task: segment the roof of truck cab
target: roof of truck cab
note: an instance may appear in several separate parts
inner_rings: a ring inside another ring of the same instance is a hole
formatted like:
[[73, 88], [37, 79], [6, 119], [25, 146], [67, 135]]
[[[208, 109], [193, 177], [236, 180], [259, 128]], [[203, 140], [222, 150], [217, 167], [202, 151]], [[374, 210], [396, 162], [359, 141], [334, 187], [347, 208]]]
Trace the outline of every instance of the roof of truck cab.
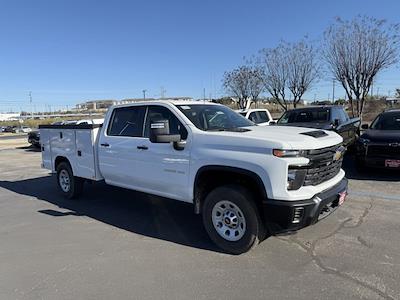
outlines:
[[153, 100], [149, 101], [143, 100], [144, 101], [140, 101], [124, 104], [119, 104], [111, 106], [113, 107], [126, 107], [140, 105], [157, 105], [162, 104], [183, 105], [205, 105], [203, 104], [210, 105], [222, 105], [217, 103], [206, 101], [201, 100], [197, 101], [193, 100], [188, 101], [186, 100]]

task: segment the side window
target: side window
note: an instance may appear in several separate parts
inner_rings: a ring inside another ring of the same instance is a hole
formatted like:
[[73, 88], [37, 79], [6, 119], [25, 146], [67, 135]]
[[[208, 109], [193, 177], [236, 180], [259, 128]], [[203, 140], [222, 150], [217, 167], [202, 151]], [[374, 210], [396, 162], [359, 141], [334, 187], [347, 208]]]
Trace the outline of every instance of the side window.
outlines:
[[259, 123], [262, 123], [270, 121], [270, 120], [266, 112], [264, 111], [258, 111]]
[[340, 125], [343, 121], [340, 114], [340, 110], [333, 108], [332, 107], [331, 112], [332, 115], [331, 119], [333, 123], [336, 119], [339, 120]]
[[349, 117], [347, 113], [344, 109], [339, 109], [341, 117], [343, 122], [345, 122], [349, 121], [350, 118]]
[[106, 133], [110, 136], [123, 136], [138, 137], [142, 137], [144, 119], [146, 108], [142, 106], [134, 106], [130, 107], [116, 108], [113, 112], [110, 123]]
[[180, 134], [182, 139], [186, 141], [188, 133], [186, 129], [178, 119], [168, 108], [161, 106], [149, 106], [148, 109], [146, 121], [145, 138], [150, 136], [149, 130], [150, 132], [150, 124], [155, 121], [162, 120], [168, 120], [170, 128], [170, 134]]
[[255, 123], [258, 123], [258, 119], [256, 113], [257, 112], [253, 112], [249, 114], [249, 120], [250, 120]]

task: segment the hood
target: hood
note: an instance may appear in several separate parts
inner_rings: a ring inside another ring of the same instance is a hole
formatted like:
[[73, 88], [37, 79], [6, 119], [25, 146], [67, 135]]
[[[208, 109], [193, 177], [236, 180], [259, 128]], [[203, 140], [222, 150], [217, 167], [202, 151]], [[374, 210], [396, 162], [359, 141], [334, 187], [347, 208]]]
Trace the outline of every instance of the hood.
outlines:
[[332, 127], [331, 123], [327, 122], [320, 123], [316, 122], [317, 123], [311, 122], [305, 122], [301, 123], [293, 123], [279, 124], [276, 125], [280, 126], [289, 126], [298, 127], [315, 128], [327, 130], [331, 130], [332, 128]]
[[215, 137], [214, 143], [248, 146], [253, 147], [258, 147], [280, 149], [294, 149], [298, 150], [317, 149], [332, 146], [340, 143], [343, 141], [342, 137], [332, 131], [322, 131], [323, 136], [312, 136], [314, 132], [321, 133], [320, 131], [313, 128], [309, 128], [286, 126], [256, 126], [246, 127], [247, 131], [240, 132], [228, 131], [209, 131], [203, 132], [207, 137], [206, 143], [211, 141], [210, 137]]
[[385, 143], [400, 142], [400, 130], [379, 130], [369, 129], [364, 132], [361, 136], [361, 138], [369, 139], [372, 142], [381, 142]]

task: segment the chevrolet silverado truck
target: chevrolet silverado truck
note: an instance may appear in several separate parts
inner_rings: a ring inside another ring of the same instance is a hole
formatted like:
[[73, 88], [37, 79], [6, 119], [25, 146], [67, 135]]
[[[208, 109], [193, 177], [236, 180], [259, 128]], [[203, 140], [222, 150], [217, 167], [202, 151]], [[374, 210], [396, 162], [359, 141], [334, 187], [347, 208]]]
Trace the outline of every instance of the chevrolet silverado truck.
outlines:
[[108, 110], [103, 125], [94, 124], [78, 125], [40, 125], [42, 156], [42, 166], [55, 173], [60, 191], [68, 198], [75, 198], [81, 193], [85, 181], [104, 181], [108, 184], [186, 202], [193, 204], [195, 214], [202, 214], [204, 227], [215, 244], [227, 252], [234, 254], [246, 253], [268, 235], [296, 230], [315, 223], [337, 209], [346, 200], [347, 180], [341, 166], [344, 149], [341, 137], [334, 132], [304, 128], [280, 126], [259, 126], [223, 105], [199, 102], [148, 101], [125, 105], [113, 106]]
[[360, 118], [350, 118], [345, 110], [343, 106], [338, 106], [333, 105], [329, 106], [311, 106], [290, 110], [284, 113], [277, 123], [279, 125], [314, 128], [334, 131], [343, 137], [343, 145], [348, 148], [354, 145], [355, 142], [359, 133]]

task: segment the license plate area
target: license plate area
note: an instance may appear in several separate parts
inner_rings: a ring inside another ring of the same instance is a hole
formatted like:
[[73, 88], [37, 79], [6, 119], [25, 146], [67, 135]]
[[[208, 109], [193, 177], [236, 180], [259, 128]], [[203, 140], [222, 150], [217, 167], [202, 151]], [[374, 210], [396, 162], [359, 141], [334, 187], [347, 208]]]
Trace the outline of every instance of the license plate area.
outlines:
[[385, 167], [392, 168], [400, 168], [400, 160], [386, 159], [385, 162]]
[[318, 219], [319, 220], [323, 219], [328, 216], [333, 212], [341, 205], [343, 204], [345, 200], [347, 195], [347, 191], [344, 191], [338, 194], [336, 199], [322, 207], [319, 214]]

